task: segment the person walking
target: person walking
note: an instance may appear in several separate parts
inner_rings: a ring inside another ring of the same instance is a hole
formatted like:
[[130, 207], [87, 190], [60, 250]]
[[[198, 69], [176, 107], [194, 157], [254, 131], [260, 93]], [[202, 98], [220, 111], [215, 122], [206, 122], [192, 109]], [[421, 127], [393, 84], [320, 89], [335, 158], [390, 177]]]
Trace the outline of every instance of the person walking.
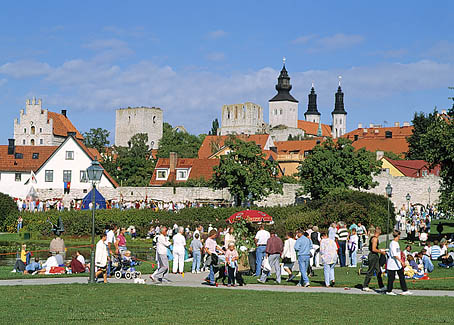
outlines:
[[310, 238], [312, 242], [313, 246], [313, 259], [311, 264], [316, 267], [320, 267], [320, 239], [321, 239], [318, 226], [313, 226], [312, 231], [311, 235], [310, 233]]
[[296, 276], [292, 273], [294, 264], [297, 260], [296, 255], [294, 248], [296, 240], [295, 240], [292, 232], [288, 232], [286, 236], [286, 240], [284, 242], [284, 249], [282, 255], [282, 261], [284, 265], [284, 270], [289, 274], [289, 278], [287, 279], [287, 283], [288, 282], [292, 281], [295, 277]]
[[173, 237], [173, 270], [172, 270], [175, 275], [178, 271], [178, 273], [182, 274], [184, 270], [184, 264], [185, 252], [186, 240], [183, 234], [184, 234], [184, 228], [180, 226], [179, 228], [178, 226], [178, 232]]
[[225, 253], [225, 262], [227, 270], [228, 276], [228, 286], [235, 286], [235, 278], [238, 267], [238, 260], [239, 256], [237, 251], [235, 248], [235, 244], [232, 242], [230, 242]]
[[107, 283], [107, 268], [109, 257], [108, 252], [108, 248], [106, 243], [107, 235], [104, 233], [100, 235], [100, 239], [96, 245], [95, 258], [95, 264], [97, 271], [95, 275], [95, 277], [96, 281], [100, 274], [104, 275], [103, 276], [104, 283]]
[[404, 272], [404, 266], [401, 260], [401, 252], [400, 247], [398, 242], [400, 238], [401, 232], [397, 230], [394, 230], [393, 235], [394, 238], [391, 242], [389, 246], [389, 256], [387, 262], [388, 283], [386, 295], [396, 295], [393, 291], [393, 285], [395, 278], [396, 272], [398, 275], [401, 289], [403, 290], [402, 295], [408, 295], [412, 294], [408, 289], [406, 284]]
[[270, 266], [271, 266], [271, 270], [262, 272], [261, 278], [256, 281], [261, 283], [265, 283], [267, 278], [271, 273], [272, 269], [274, 269], [276, 273], [276, 281], [279, 285], [281, 282], [281, 274], [280, 261], [280, 257], [283, 251], [283, 243], [281, 239], [277, 236], [275, 230], [271, 230], [270, 237], [267, 241], [265, 252], [268, 258]]
[[377, 277], [379, 287], [379, 291], [384, 292], [386, 289], [383, 284], [381, 268], [380, 267], [380, 255], [386, 255], [386, 252], [383, 250], [378, 248], [379, 244], [379, 237], [381, 233], [381, 228], [377, 226], [374, 230], [374, 235], [370, 238], [369, 243], [369, 252], [368, 257], [369, 265], [367, 273], [364, 282], [362, 291], [373, 291], [369, 287], [370, 280], [374, 275], [375, 272]]
[[211, 259], [210, 263], [209, 264], [209, 271], [208, 282], [207, 284], [211, 286], [215, 286], [216, 285], [215, 278], [214, 265], [218, 263], [214, 262], [218, 260], [218, 255], [217, 251], [222, 252], [222, 248], [217, 245], [216, 239], [217, 235], [217, 231], [213, 228], [209, 233], [207, 238], [205, 242], [205, 252]]
[[268, 239], [270, 238], [270, 234], [269, 232], [265, 230], [263, 223], [260, 227], [260, 228], [255, 237], [255, 242], [257, 247], [256, 250], [256, 268], [255, 277], [259, 277], [261, 273], [261, 268], [266, 249]]
[[335, 241], [329, 238], [326, 233], [321, 233], [320, 253], [320, 257], [321, 261], [324, 266], [324, 271], [325, 287], [333, 287], [335, 283], [335, 275], [334, 268], [338, 258], [337, 253], [337, 246]]
[[[308, 233], [304, 233], [304, 235], [299, 237], [296, 241], [294, 248], [297, 254], [298, 262], [301, 275], [301, 279], [297, 286], [302, 287], [300, 286], [308, 287], [310, 286], [309, 277], [308, 279], [307, 271], [310, 264], [310, 252], [313, 247], [312, 242], [308, 237]], [[300, 233], [301, 236], [301, 230]]]
[[350, 262], [350, 267], [357, 267], [357, 258], [358, 242], [359, 240], [357, 234], [356, 229], [352, 229], [348, 241], [348, 247]]
[[203, 246], [199, 238], [200, 237], [198, 233], [196, 234], [195, 234], [194, 238], [191, 243], [190, 248], [192, 252], [193, 258], [192, 269], [192, 273], [200, 273], [201, 259], [201, 253]]
[[17, 233], [19, 233], [23, 226], [23, 220], [22, 216], [19, 216], [17, 222]]
[[151, 275], [150, 274], [150, 279], [154, 282], [158, 281], [163, 283], [163, 280], [169, 281], [165, 277], [168, 272], [169, 266], [167, 252], [168, 246], [169, 248], [171, 244], [167, 237], [167, 228], [165, 226], [161, 228], [159, 236], [157, 237], [156, 248], [156, 255], [158, 266], [157, 270]]
[[338, 231], [339, 254], [340, 266], [345, 268], [346, 264], [346, 245], [349, 233], [344, 222], [339, 222], [340, 227]]

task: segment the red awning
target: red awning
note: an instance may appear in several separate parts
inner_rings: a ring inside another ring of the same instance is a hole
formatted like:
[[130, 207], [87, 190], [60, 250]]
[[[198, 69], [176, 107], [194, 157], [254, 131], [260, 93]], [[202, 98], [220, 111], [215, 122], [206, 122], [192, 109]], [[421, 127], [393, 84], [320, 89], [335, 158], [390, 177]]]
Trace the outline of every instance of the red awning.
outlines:
[[246, 220], [250, 222], [269, 222], [273, 221], [273, 218], [269, 215], [261, 211], [255, 210], [245, 210], [236, 213], [229, 217], [226, 221], [226, 222], [230, 223], [234, 223], [240, 220]]

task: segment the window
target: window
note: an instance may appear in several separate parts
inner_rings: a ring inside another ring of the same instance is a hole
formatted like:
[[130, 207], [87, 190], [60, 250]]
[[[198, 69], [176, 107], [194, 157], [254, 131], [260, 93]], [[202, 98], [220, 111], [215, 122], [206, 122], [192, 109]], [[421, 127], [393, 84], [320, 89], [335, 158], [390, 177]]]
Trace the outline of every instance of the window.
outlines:
[[157, 179], [160, 180], [166, 180], [167, 178], [167, 171], [165, 170], [158, 170], [157, 173]]
[[425, 177], [429, 174], [428, 173], [427, 170], [422, 170], [422, 176]]
[[42, 128], [41, 129], [40, 127], [39, 132], [42, 133]]
[[357, 141], [358, 139], [358, 135], [354, 135], [354, 141]]
[[156, 122], [156, 116], [153, 116], [152, 121], [153, 119], [153, 124], [157, 123]]
[[177, 173], [177, 180], [186, 180], [188, 176], [188, 171], [186, 170], [178, 170]]
[[63, 182], [71, 182], [71, 170], [64, 170], [63, 173]]
[[392, 132], [390, 131], [386, 131], [385, 134], [385, 138], [392, 138]]
[[24, 134], [28, 133], [27, 132], [27, 129], [25, 127], [24, 129]]
[[39, 153], [33, 153], [32, 155], [32, 159], [39, 159]]
[[15, 153], [15, 159], [23, 159], [23, 153]]
[[80, 170], [80, 181], [81, 183], [85, 183], [88, 182], [88, 178], [87, 171], [85, 170]]
[[1, 172], [0, 174], [0, 182], [1, 180]]
[[34, 135], [35, 133], [35, 126], [32, 126], [31, 129], [31, 134]]
[[26, 144], [26, 140], [24, 138], [22, 142], [23, 144], [24, 146]]
[[35, 144], [35, 140], [33, 139], [31, 139], [30, 143], [33, 147]]
[[74, 151], [66, 151], [65, 159], [68, 160], [74, 160]]
[[284, 114], [283, 113], [283, 109], [280, 109], [280, 115]]
[[40, 145], [43, 145], [43, 139], [40, 139]]
[[21, 173], [15, 173], [15, 180], [16, 182], [20, 182], [21, 180]]
[[53, 170], [45, 170], [45, 182], [53, 182]]

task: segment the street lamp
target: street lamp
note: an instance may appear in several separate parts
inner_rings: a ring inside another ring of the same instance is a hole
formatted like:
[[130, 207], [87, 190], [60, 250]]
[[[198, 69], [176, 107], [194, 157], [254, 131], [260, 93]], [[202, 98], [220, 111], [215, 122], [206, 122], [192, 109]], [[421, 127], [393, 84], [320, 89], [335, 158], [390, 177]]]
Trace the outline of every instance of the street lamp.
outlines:
[[407, 204], [407, 216], [410, 217], [410, 204], [411, 196], [408, 192], [406, 196]]
[[429, 199], [429, 208], [430, 206], [430, 200], [431, 188], [429, 185], [428, 189]]
[[389, 229], [390, 209], [389, 205], [390, 199], [392, 195], [392, 187], [389, 181], [385, 189], [388, 199], [388, 210], [387, 227], [386, 238], [387, 244], [387, 248], [389, 248]]
[[96, 204], [95, 200], [96, 182], [100, 181], [104, 170], [99, 163], [96, 156], [92, 162], [90, 167], [88, 167], [86, 171], [89, 179], [92, 183], [92, 239], [91, 250], [90, 273], [90, 278], [89, 283], [95, 283], [95, 252], [94, 248], [95, 242], [95, 214]]

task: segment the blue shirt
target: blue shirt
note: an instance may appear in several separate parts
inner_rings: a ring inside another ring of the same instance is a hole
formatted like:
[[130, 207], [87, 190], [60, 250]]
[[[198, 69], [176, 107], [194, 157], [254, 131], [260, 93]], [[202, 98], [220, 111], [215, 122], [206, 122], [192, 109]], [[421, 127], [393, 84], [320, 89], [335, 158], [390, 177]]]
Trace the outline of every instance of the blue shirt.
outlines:
[[310, 251], [313, 247], [312, 241], [308, 238], [304, 236], [302, 236], [296, 240], [294, 248], [297, 253], [298, 256], [310, 256]]
[[25, 269], [26, 271], [30, 271], [33, 272], [41, 269], [41, 264], [37, 262], [32, 262], [26, 266]]

